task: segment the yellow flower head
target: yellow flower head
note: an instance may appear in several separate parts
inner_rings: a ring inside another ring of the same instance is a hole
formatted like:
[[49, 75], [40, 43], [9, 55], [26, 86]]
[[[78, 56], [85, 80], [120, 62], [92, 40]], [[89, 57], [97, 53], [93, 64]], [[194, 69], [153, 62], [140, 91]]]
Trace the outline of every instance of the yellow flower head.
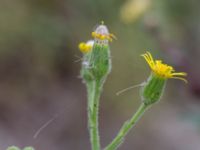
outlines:
[[157, 76], [161, 78], [167, 79], [170, 78], [178, 79], [182, 80], [187, 83], [187, 81], [184, 77], [188, 75], [184, 72], [175, 72], [174, 68], [173, 67], [163, 63], [162, 62], [161, 60], [154, 60], [151, 54], [149, 53], [151, 52], [146, 52], [146, 53], [142, 55], [147, 62], [151, 69], [153, 73]]
[[101, 41], [105, 41], [107, 43], [106, 41], [108, 41], [112, 42], [113, 39], [116, 39], [116, 36], [113, 34], [109, 33], [108, 28], [105, 26], [103, 20], [101, 24], [101, 25], [98, 26], [95, 31], [91, 33], [92, 37], [97, 40], [101, 42]]
[[80, 43], [78, 47], [79, 47], [80, 51], [83, 53], [87, 53], [91, 51], [93, 46], [94, 42], [93, 40], [89, 40], [87, 43], [83, 42]]

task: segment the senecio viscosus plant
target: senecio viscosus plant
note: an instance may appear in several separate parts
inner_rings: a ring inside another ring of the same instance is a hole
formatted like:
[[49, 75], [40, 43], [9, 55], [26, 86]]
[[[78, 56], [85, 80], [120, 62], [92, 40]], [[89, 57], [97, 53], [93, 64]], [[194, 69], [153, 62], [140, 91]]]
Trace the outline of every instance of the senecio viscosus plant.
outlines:
[[[111, 60], [109, 44], [112, 40], [117, 38], [113, 34], [109, 33], [108, 29], [103, 22], [91, 33], [93, 39], [86, 42], [82, 42], [79, 44], [79, 48], [83, 55], [81, 72], [81, 76], [85, 85], [86, 85], [88, 98], [88, 104], [87, 108], [88, 112], [88, 127], [90, 136], [91, 148], [93, 150], [101, 150], [98, 121], [99, 101], [103, 86], [106, 79], [111, 70]], [[187, 74], [184, 72], [175, 72], [173, 67], [163, 63], [161, 60], [154, 60], [150, 52], [143, 53], [141, 56], [145, 59], [151, 70], [150, 75], [146, 81], [140, 85], [141, 87], [140, 93], [141, 99], [141, 103], [138, 109], [134, 115], [128, 120], [124, 123], [119, 131], [115, 137], [103, 150], [116, 150], [123, 142], [125, 137], [133, 126], [134, 126], [147, 109], [160, 100], [164, 92], [165, 86], [168, 78], [180, 79], [186, 83], [188, 82], [185, 78]]]

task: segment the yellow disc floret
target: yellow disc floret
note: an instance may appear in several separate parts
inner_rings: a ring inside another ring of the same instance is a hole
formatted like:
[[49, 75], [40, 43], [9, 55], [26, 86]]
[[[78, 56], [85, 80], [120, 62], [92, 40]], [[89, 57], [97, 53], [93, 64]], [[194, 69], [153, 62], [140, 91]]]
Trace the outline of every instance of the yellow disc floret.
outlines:
[[113, 39], [116, 39], [116, 36], [113, 34], [106, 34], [108, 35], [99, 33], [93, 32], [91, 34], [93, 38], [100, 40], [109, 40], [111, 43]]
[[105, 41], [105, 43], [107, 43], [106, 41], [110, 41], [111, 43], [113, 39], [116, 39], [116, 36], [113, 34], [109, 33], [107, 26], [104, 25], [104, 22], [102, 22], [101, 25], [100, 25], [95, 29], [96, 30], [91, 33], [91, 34], [93, 38], [101, 43], [103, 41]]
[[162, 62], [161, 60], [154, 60], [151, 54], [149, 53], [151, 52], [146, 52], [146, 53], [142, 55], [149, 65], [153, 73], [157, 76], [161, 78], [167, 79], [169, 78], [173, 78], [182, 80], [187, 83], [187, 80], [184, 78], [187, 74], [184, 72], [175, 72], [174, 68], [173, 67], [163, 63]]

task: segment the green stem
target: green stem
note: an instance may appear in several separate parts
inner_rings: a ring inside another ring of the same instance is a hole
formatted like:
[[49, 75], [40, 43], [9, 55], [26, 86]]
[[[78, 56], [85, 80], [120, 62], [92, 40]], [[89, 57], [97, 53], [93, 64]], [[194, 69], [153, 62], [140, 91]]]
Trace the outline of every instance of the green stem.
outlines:
[[113, 140], [104, 150], [116, 150], [120, 145], [123, 141], [125, 137], [130, 130], [137, 122], [147, 109], [149, 107], [143, 103], [142, 103], [135, 114], [132, 117], [132, 118], [124, 123], [117, 135]]
[[89, 123], [90, 140], [92, 146], [92, 150], [100, 150], [100, 141], [98, 125], [98, 119], [99, 105], [99, 101], [101, 90], [101, 84], [99, 84], [99, 82], [92, 81], [94, 82], [89, 83], [88, 86], [88, 121], [89, 119], [88, 125]]

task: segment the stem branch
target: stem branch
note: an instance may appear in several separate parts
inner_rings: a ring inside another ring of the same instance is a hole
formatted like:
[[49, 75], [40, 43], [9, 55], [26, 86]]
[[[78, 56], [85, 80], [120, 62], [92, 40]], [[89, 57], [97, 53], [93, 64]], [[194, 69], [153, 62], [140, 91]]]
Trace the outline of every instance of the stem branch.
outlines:
[[123, 141], [125, 137], [133, 126], [135, 125], [140, 118], [144, 113], [147, 110], [148, 106], [143, 103], [142, 103], [135, 114], [133, 115], [131, 119], [125, 122], [116, 136], [112, 141], [104, 150], [116, 150], [120, 145]]

